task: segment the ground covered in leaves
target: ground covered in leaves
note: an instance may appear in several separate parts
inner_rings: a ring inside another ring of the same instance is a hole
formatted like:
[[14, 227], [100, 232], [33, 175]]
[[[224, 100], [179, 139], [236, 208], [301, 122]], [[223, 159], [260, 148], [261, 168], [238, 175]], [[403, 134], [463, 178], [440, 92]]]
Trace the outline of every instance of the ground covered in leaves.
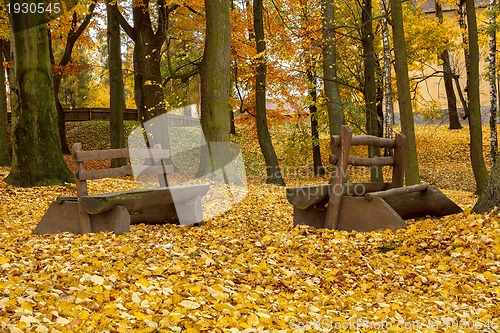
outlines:
[[[429, 218], [408, 221], [407, 229], [395, 232], [363, 233], [312, 229], [308, 227], [293, 227], [292, 210], [286, 199], [283, 188], [263, 184], [259, 174], [251, 172], [261, 163], [254, 150], [244, 149], [249, 175], [249, 194], [240, 205], [198, 227], [132, 225], [131, 232], [120, 235], [108, 233], [87, 234], [31, 235], [32, 231], [53, 199], [60, 195], [74, 195], [73, 186], [24, 189], [11, 187], [0, 181], [0, 332], [359, 332], [500, 332], [500, 216], [487, 214], [481, 215], [470, 214], [470, 209], [476, 199], [470, 191], [475, 187], [467, 161], [467, 130], [449, 133], [445, 128], [419, 128], [421, 170], [424, 180], [436, 183], [464, 209], [463, 213], [439, 219]], [[296, 177], [291, 183], [307, 183], [307, 178]], [[0, 179], [8, 175], [8, 168], [0, 168]]]

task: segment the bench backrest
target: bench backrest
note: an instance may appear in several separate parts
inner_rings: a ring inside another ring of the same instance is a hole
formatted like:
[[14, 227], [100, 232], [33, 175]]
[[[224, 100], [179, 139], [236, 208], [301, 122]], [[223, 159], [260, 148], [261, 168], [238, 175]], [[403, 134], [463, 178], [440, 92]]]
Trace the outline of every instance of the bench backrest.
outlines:
[[[340, 177], [332, 177], [333, 184], [344, 185], [345, 177], [347, 174], [349, 165], [370, 167], [379, 166], [392, 166], [392, 181], [388, 184], [388, 188], [395, 188], [404, 186], [404, 172], [403, 159], [406, 140], [405, 136], [401, 133], [396, 135], [395, 139], [382, 138], [368, 135], [352, 136], [351, 130], [346, 126], [342, 126], [340, 135], [336, 135], [332, 136], [331, 147], [332, 151], [337, 153], [331, 155], [330, 160], [335, 169], [335, 173]], [[353, 156], [349, 153], [352, 146], [362, 146], [373, 146], [381, 148], [387, 148], [393, 151], [392, 156], [376, 157], [370, 157], [372, 158]]]
[[[156, 145], [152, 148], [136, 149], [129, 148], [100, 150], [83, 151], [81, 143], [74, 143], [72, 147], [72, 154], [75, 165], [75, 178], [78, 196], [84, 196], [88, 195], [87, 185], [86, 181], [99, 179], [120, 177], [141, 174], [157, 175], [161, 187], [168, 187], [167, 174], [173, 173], [174, 169], [170, 162], [171, 156], [170, 151], [166, 149], [162, 149], [160, 145]], [[89, 170], [85, 169], [85, 161], [97, 161], [117, 159], [132, 159], [148, 159], [149, 165], [142, 165], [138, 171], [136, 166], [134, 168], [130, 165], [93, 170]]]

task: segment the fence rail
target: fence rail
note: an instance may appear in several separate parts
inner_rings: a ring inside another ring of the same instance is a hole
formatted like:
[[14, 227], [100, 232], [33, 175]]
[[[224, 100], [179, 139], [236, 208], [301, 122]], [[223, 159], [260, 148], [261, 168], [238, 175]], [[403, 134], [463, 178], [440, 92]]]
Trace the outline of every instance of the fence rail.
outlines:
[[[65, 118], [66, 122], [80, 121], [103, 120], [110, 120], [110, 112], [109, 108], [77, 108], [73, 109], [68, 109], [64, 110]], [[199, 119], [186, 116], [179, 115], [169, 114], [169, 125], [176, 126], [199, 126]], [[137, 109], [124, 109], [124, 120], [132, 120], [136, 121], [139, 119]], [[12, 122], [11, 121], [11, 114], [9, 111], [7, 114], [8, 123]]]

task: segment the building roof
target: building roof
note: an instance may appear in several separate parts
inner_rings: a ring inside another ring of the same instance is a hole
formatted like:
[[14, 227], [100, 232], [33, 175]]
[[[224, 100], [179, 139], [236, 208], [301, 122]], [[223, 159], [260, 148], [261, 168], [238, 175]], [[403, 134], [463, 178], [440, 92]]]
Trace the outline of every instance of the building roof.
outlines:
[[[435, 11], [435, 0], [427, 0], [423, 5], [419, 5], [422, 3], [418, 0], [412, 0], [413, 4], [417, 8], [421, 6], [420, 10], [424, 13], [434, 13]], [[476, 8], [484, 8], [488, 6], [489, 2], [489, 0], [475, 0], [475, 4]], [[449, 4], [445, 4], [443, 7], [443, 11], [453, 11], [457, 9], [457, 5], [451, 6]]]

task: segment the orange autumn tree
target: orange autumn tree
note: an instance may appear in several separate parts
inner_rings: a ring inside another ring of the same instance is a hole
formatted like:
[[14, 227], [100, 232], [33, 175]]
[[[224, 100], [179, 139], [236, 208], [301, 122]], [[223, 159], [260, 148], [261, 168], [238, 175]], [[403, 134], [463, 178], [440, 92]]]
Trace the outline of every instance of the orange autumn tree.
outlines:
[[[48, 32], [50, 57], [53, 71], [54, 92], [58, 117], [58, 125], [62, 151], [66, 154], [70, 152], [66, 140], [66, 135], [64, 113], [59, 97], [60, 88], [63, 77], [77, 74], [80, 69], [73, 57], [73, 51], [77, 42], [90, 24], [93, 15], [97, 0], [93, 0], [88, 3], [84, 2], [80, 2], [75, 6], [62, 11], [63, 15], [55, 15], [50, 19]], [[88, 45], [89, 41], [82, 43]]]

